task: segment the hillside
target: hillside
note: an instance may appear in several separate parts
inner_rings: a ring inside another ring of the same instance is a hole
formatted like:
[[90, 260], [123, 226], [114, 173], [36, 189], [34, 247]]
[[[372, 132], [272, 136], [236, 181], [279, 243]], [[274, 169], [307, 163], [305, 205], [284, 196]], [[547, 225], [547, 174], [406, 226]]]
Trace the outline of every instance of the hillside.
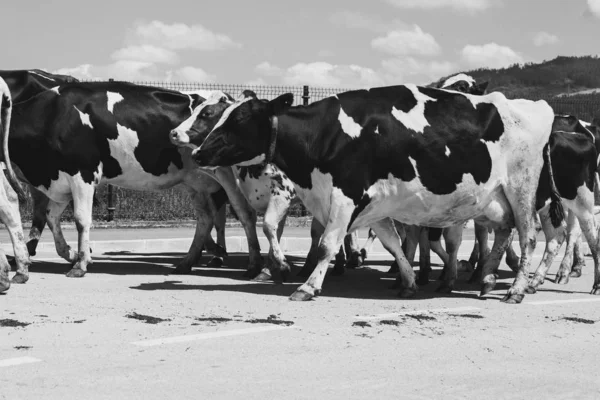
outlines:
[[501, 69], [480, 69], [464, 72], [474, 77], [478, 81], [490, 81], [489, 91], [501, 91], [508, 97], [518, 97], [534, 99], [549, 99], [553, 97], [581, 92], [586, 93], [586, 100], [599, 94], [589, 94], [594, 89], [600, 88], [600, 58], [594, 56], [576, 57], [564, 57], [560, 56], [554, 59], [537, 64], [531, 63], [523, 65], [516, 65]]

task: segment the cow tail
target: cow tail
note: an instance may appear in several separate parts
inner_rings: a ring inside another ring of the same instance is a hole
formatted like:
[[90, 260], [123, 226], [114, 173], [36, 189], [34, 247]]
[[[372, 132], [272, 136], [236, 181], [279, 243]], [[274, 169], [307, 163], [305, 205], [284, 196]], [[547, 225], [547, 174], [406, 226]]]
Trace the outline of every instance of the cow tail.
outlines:
[[550, 144], [548, 143], [545, 148], [543, 155], [544, 161], [548, 168], [548, 173], [550, 189], [550, 196], [551, 202], [549, 210], [549, 213], [552, 224], [557, 229], [561, 224], [565, 217], [564, 209], [559, 192], [558, 192], [554, 178], [550, 152]]
[[12, 103], [10, 91], [5, 81], [0, 77], [0, 124], [3, 128], [1, 133], [2, 137], [3, 154], [6, 167], [6, 174], [9, 183], [16, 193], [20, 201], [26, 201], [26, 195], [22, 185], [17, 178], [12, 167], [9, 155], [8, 147], [10, 126], [12, 110]]

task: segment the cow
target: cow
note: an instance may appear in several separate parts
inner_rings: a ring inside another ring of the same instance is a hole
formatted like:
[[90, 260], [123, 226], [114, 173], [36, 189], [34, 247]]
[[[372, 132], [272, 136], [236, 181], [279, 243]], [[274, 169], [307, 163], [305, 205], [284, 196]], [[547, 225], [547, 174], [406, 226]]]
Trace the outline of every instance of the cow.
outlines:
[[[272, 162], [291, 179], [299, 196], [307, 208], [326, 228], [319, 246], [318, 265], [306, 282], [291, 296], [291, 300], [310, 300], [320, 293], [328, 264], [347, 232], [370, 225], [387, 249], [393, 253], [399, 265], [402, 285], [399, 295], [403, 298], [415, 297], [418, 289], [412, 269], [401, 251], [400, 240], [389, 217], [408, 224], [438, 227], [450, 227], [472, 219], [496, 230], [494, 248], [485, 265], [482, 292], [494, 286], [493, 271], [499, 261], [496, 250], [503, 252], [513, 226], [517, 227], [521, 248], [520, 269], [503, 302], [520, 303], [525, 296], [532, 253], [535, 246], [535, 193], [543, 163], [542, 150], [550, 135], [554, 113], [546, 101], [508, 100], [500, 92], [479, 96], [412, 85], [403, 85], [346, 92], [305, 106], [292, 107], [293, 93], [284, 94], [266, 103], [249, 98], [229, 106], [198, 149], [193, 150], [192, 156], [200, 166], [211, 167]], [[553, 195], [550, 211], [554, 225], [561, 224], [561, 199]], [[456, 279], [456, 260], [450, 260], [450, 268], [443, 284], [452, 289]]]
[[[0, 220], [8, 229], [11, 239], [18, 269], [27, 271], [30, 264], [30, 260], [23, 233], [19, 208], [19, 200], [25, 200], [25, 193], [13, 170], [9, 153], [9, 132], [11, 123], [12, 103], [10, 91], [5, 81], [0, 77], [0, 122], [2, 145], [2, 160], [5, 173], [0, 176]], [[10, 266], [4, 252], [0, 249], [0, 292], [6, 292], [10, 287], [10, 283], [9, 276]]]
[[[189, 94], [163, 89], [120, 82], [90, 82], [59, 85], [14, 106], [13, 115], [14, 129], [9, 145], [20, 177], [48, 197], [47, 222], [53, 233], [58, 254], [74, 264], [67, 277], [83, 277], [91, 260], [89, 245], [92, 199], [95, 187], [102, 181], [127, 188], [141, 190], [160, 190], [178, 186], [191, 194], [198, 219], [195, 236], [189, 252], [176, 266], [174, 273], [189, 273], [200, 258], [204, 241], [210, 234], [217, 205], [212, 195], [224, 189], [247, 234], [249, 249], [248, 274], [261, 268], [262, 259], [255, 227], [256, 216], [237, 188], [231, 168], [205, 170], [197, 167], [190, 157], [190, 150], [178, 149], [168, 141], [168, 132], [190, 116], [194, 106], [206, 99], [198, 94]], [[78, 251], [71, 250], [64, 239], [59, 222], [60, 216], [71, 198], [74, 203], [74, 214], [78, 235]], [[209, 97], [212, 92], [204, 92], [204, 96]]]
[[[544, 163], [536, 196], [536, 207], [539, 211], [543, 229], [546, 237], [546, 247], [544, 255], [527, 289], [527, 293], [535, 293], [537, 289], [544, 281], [546, 274], [565, 238], [571, 239], [571, 245], [575, 243], [575, 239], [583, 233], [588, 243], [595, 265], [594, 284], [591, 294], [600, 295], [600, 259], [597, 227], [594, 216], [594, 189], [598, 167], [598, 155], [600, 151], [597, 134], [591, 133], [591, 125], [571, 115], [557, 115], [554, 120], [551, 137], [544, 150], [544, 154], [548, 156]], [[556, 183], [556, 189], [568, 211], [567, 226], [553, 227], [548, 218], [548, 205], [553, 189], [547, 184], [549, 174]], [[581, 269], [572, 271], [570, 258], [561, 263], [555, 282], [561, 284], [567, 284], [570, 276], [581, 276]]]
[[[264, 281], [273, 280], [277, 282], [286, 281], [291, 273], [291, 269], [280, 246], [280, 241], [283, 231], [288, 211], [293, 202], [298, 202], [293, 184], [285, 174], [273, 164], [262, 163], [257, 165], [243, 166], [232, 166], [239, 186], [251, 206], [258, 212], [264, 213], [263, 231], [269, 243], [268, 265], [258, 275], [253, 278], [254, 281]], [[197, 107], [189, 118], [171, 131], [170, 139], [173, 144], [179, 147], [187, 147], [194, 149], [201, 144], [207, 134], [218, 121], [221, 114], [233, 101], [224, 93], [215, 91], [211, 97]], [[347, 236], [345, 246], [341, 247], [336, 257], [334, 268], [334, 274], [342, 274], [346, 263], [358, 267], [360, 254], [357, 244], [357, 233]], [[311, 225], [311, 246], [304, 266], [299, 273], [300, 276], [309, 276], [316, 265], [316, 249], [324, 228], [314, 218]], [[246, 89], [241, 96], [257, 98], [255, 93]]]
[[[40, 93], [66, 83], [75, 83], [79, 82], [76, 78], [67, 75], [53, 74], [37, 69], [31, 70], [0, 70], [0, 77], [5, 80], [11, 92], [13, 103], [20, 103]], [[38, 243], [47, 220], [47, 211], [49, 200], [45, 194], [30, 185], [30, 192], [33, 202], [33, 215], [27, 248], [30, 256], [35, 256]], [[216, 255], [208, 264], [217, 266], [222, 263], [223, 257], [226, 253], [224, 233], [225, 219], [224, 208], [214, 216], [217, 234], [218, 244], [214, 243], [210, 234], [206, 237], [204, 248]], [[12, 283], [24, 283], [29, 280], [29, 272], [17, 266], [17, 271], [12, 279]], [[222, 193], [218, 193], [212, 196], [217, 203], [222, 202]]]

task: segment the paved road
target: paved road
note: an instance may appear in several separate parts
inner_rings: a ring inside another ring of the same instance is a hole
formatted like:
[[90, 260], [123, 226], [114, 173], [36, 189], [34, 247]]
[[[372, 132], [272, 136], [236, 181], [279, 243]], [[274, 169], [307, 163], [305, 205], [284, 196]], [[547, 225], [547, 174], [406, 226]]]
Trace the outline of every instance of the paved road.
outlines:
[[[296, 303], [287, 299], [301, 281], [277, 285], [248, 282], [241, 277], [246, 255], [232, 254], [224, 269], [197, 268], [190, 276], [167, 275], [186, 248], [177, 248], [170, 251], [97, 255], [90, 273], [83, 279], [67, 279], [63, 274], [69, 267], [49, 252], [33, 264], [31, 280], [0, 295], [0, 399], [126, 399], [362, 399], [405, 398], [409, 399], [500, 398], [528, 399], [567, 398], [589, 399], [600, 397], [598, 349], [600, 310], [599, 298], [588, 295], [593, 275], [590, 259], [582, 277], [562, 287], [552, 283], [557, 264], [539, 293], [527, 296], [519, 307], [499, 303], [513, 276], [503, 265], [497, 289], [484, 300], [477, 298], [478, 286], [464, 283], [468, 276], [461, 274], [457, 293], [440, 297], [434, 291], [438, 283], [432, 280], [413, 300], [397, 300], [386, 271], [389, 257], [370, 259], [366, 268], [327, 278], [322, 295], [312, 302]], [[290, 260], [299, 267], [303, 258], [291, 255]], [[538, 246], [534, 263], [539, 262], [542, 246]], [[135, 230], [135, 238], [148, 232]]]

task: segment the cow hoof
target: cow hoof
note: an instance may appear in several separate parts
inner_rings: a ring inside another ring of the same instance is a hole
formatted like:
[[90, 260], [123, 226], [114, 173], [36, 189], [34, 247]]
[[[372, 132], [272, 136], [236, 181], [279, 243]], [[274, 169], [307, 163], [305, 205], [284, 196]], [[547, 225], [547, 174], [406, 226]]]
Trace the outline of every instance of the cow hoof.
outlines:
[[556, 284], [565, 285], [569, 282], [570, 275], [567, 275], [557, 274], [555, 281]]
[[443, 281], [441, 285], [436, 289], [436, 292], [439, 293], [448, 294], [452, 292], [454, 288], [454, 282], [444, 281]]
[[210, 268], [220, 268], [223, 266], [224, 262], [223, 258], [214, 256], [207, 264], [207, 267]]
[[12, 283], [18, 284], [22, 284], [26, 283], [29, 279], [29, 277], [30, 276], [19, 273], [17, 273], [12, 279]]
[[266, 282], [271, 280], [272, 278], [270, 271], [268, 269], [264, 268], [257, 276], [252, 279], [252, 281], [259, 282]]
[[536, 287], [535, 287], [531, 285], [529, 286], [525, 289], [525, 293], [530, 294], [535, 294], [537, 291]]
[[594, 287], [590, 293], [592, 295], [599, 296], [600, 294], [600, 286], [596, 287]]
[[7, 279], [4, 279], [0, 280], [0, 293], [7, 291], [10, 287], [11, 284], [9, 280]]
[[579, 269], [573, 269], [569, 275], [570, 277], [577, 278], [581, 277], [582, 273], [583, 272]]
[[423, 275], [419, 274], [416, 281], [417, 285], [422, 286], [429, 284], [429, 276], [427, 275]]
[[299, 289], [293, 293], [290, 297], [291, 302], [292, 301], [308, 301], [313, 299], [314, 295], [311, 294], [300, 289]]
[[85, 276], [86, 273], [87, 272], [79, 268], [72, 268], [66, 275], [67, 277], [72, 278], [80, 278]]
[[390, 268], [387, 272], [388, 274], [399, 273], [399, 266], [396, 261], [394, 261]]
[[502, 298], [501, 302], [508, 304], [520, 304], [525, 296], [524, 294], [520, 294], [512, 293], [514, 294], [508, 293]]
[[495, 286], [495, 282], [488, 282], [483, 284], [480, 293], [480, 297], [484, 296], [488, 294], [494, 290]]
[[257, 277], [262, 271], [263, 270], [255, 268], [252, 268], [248, 269], [244, 272], [243, 277], [251, 279], [251, 280]]
[[170, 273], [173, 275], [186, 275], [191, 274], [192, 270], [192, 267], [190, 266], [178, 266]]
[[412, 298], [416, 297], [416, 296], [418, 289], [414, 288], [402, 288], [398, 294], [398, 297], [401, 298], [405, 299]]

